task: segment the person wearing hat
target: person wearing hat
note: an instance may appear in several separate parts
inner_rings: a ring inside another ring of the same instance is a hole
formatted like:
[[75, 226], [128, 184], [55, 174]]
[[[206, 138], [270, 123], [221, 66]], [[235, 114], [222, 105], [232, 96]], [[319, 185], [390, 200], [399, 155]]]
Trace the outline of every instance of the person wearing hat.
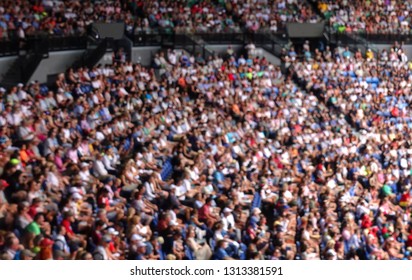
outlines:
[[79, 177], [81, 184], [85, 186], [89, 186], [93, 183], [96, 182], [96, 178], [90, 173], [90, 164], [87, 162], [81, 162], [80, 165]]
[[129, 240], [129, 250], [127, 258], [129, 260], [135, 260], [137, 255], [138, 250], [138, 246], [139, 242], [143, 241], [143, 237], [137, 234], [132, 234]]
[[223, 230], [228, 234], [231, 239], [236, 240], [241, 240], [241, 231], [236, 226], [235, 220], [233, 214], [232, 215], [233, 210], [227, 207], [225, 207], [222, 212], [221, 219], [221, 221], [223, 225]]
[[142, 241], [138, 241], [137, 244], [137, 250], [135, 258], [135, 260], [146, 260], [146, 247], [147, 247], [146, 243]]
[[36, 256], [36, 254], [31, 251], [27, 249], [25, 249], [21, 251], [20, 256], [20, 260], [33, 260]]
[[107, 234], [109, 235], [113, 238], [112, 239], [109, 245], [109, 250], [112, 255], [117, 258], [121, 255], [121, 251], [119, 249], [119, 240], [120, 242], [119, 235], [120, 233], [115, 228], [111, 227], [109, 229], [108, 227]]
[[42, 260], [52, 260], [53, 258], [53, 251], [52, 247], [54, 243], [53, 240], [52, 240], [48, 238], [44, 238], [40, 241], [39, 245], [40, 245], [39, 259]]
[[93, 258], [96, 260], [113, 260], [117, 259], [110, 251], [109, 247], [111, 242], [112, 242], [112, 237], [109, 235], [107, 234], [102, 237], [102, 238], [99, 245], [96, 248], [93, 254]]

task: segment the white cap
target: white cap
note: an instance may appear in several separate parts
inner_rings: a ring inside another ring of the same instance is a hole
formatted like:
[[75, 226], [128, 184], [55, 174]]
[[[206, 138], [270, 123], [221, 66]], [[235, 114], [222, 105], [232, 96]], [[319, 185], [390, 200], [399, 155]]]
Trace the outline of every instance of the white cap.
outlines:
[[108, 229], [108, 233], [112, 235], [118, 235], [119, 233], [119, 232], [115, 230], [115, 229], [111, 227], [111, 228]]
[[176, 221], [172, 220], [169, 222], [169, 226], [177, 226], [178, 224]]
[[79, 189], [75, 187], [71, 187], [69, 191], [69, 192], [73, 194], [74, 193], [78, 193], [81, 191]]
[[23, 87], [23, 84], [22, 83], [18, 83], [17, 86], [18, 87]]
[[139, 235], [137, 234], [133, 234], [131, 238], [131, 241], [140, 241], [144, 239]]
[[82, 198], [82, 195], [77, 192], [73, 194], [72, 198], [77, 200]]
[[141, 241], [139, 241], [137, 245], [139, 247], [146, 247], [147, 246], [146, 243], [145, 243]]
[[227, 207], [225, 207], [223, 211], [225, 213], [231, 213], [232, 211], [233, 210]]
[[0, 87], [0, 92], [4, 92], [2, 93], [6, 92], [6, 89], [2, 87]]
[[408, 168], [408, 164], [406, 159], [404, 158], [403, 157], [400, 161], [400, 163], [401, 167], [405, 169]]
[[262, 213], [260, 209], [258, 207], [254, 207], [256, 208], [253, 208], [252, 213], [255, 214], [261, 214]]

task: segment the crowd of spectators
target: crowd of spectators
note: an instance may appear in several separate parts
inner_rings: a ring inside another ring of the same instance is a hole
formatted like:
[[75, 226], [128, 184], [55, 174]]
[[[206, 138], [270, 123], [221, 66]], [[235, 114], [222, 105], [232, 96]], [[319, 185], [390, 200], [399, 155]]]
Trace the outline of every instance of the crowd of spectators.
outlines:
[[26, 86], [20, 84], [8, 91], [1, 89], [0, 118], [1, 163], [0, 190], [0, 250], [2, 259], [320, 259], [409, 259], [412, 248], [410, 183], [412, 166], [410, 134], [412, 119], [410, 110], [411, 66], [400, 44], [395, 43], [390, 50], [376, 54], [369, 50], [364, 54], [343, 48], [310, 51], [308, 44], [302, 48], [310, 54], [299, 59], [292, 47], [283, 59], [290, 72], [287, 76], [264, 58], [244, 57], [229, 50], [225, 58], [217, 56], [204, 60], [172, 50], [156, 54], [151, 69], [128, 61], [90, 68], [71, 69], [58, 77], [55, 92], [34, 82]]
[[74, 1], [52, 0], [40, 0], [34, 1], [20, 0], [18, 1], [1, 1], [0, 6], [0, 38], [5, 39], [10, 39], [14, 38], [25, 39], [30, 36], [42, 34], [46, 34], [54, 36], [79, 36], [85, 34], [88, 26], [93, 22], [115, 22], [122, 21], [128, 24], [132, 18], [132, 14], [130, 9], [126, 9], [127, 6], [120, 1]]
[[[412, 167], [412, 114], [411, 110], [412, 66], [401, 44], [395, 42], [391, 48], [377, 53], [369, 49], [365, 53], [345, 47], [312, 49], [307, 41], [299, 54], [293, 47], [283, 51], [282, 61], [287, 70], [286, 74], [266, 59], [228, 50], [225, 56], [202, 57], [172, 50], [156, 53], [150, 68], [129, 61], [117, 53], [112, 64], [70, 69], [58, 76], [54, 87], [49, 88], [35, 81], [8, 89], [0, 88], [0, 259], [102, 259], [106, 260], [209, 259], [412, 259], [411, 201]], [[239, 27], [278, 28], [278, 14], [270, 12], [284, 8], [285, 16], [281, 21], [316, 21], [309, 7], [301, 1], [257, 1], [156, 2], [143, 5], [145, 1], [98, 3], [67, 1], [44, 1], [35, 3], [46, 17], [27, 22], [48, 23], [48, 12], [62, 6], [65, 12], [100, 8], [102, 13], [90, 14], [92, 21], [110, 14], [114, 20], [128, 18], [135, 24], [134, 13], [142, 13], [141, 27], [161, 26], [184, 32], [207, 25], [205, 31], [224, 32], [240, 23]], [[21, 1], [20, 10], [5, 0], [3, 16], [22, 20], [30, 2]], [[322, 1], [319, 9], [332, 11], [331, 22], [336, 11], [349, 5], [343, 1], [334, 6]], [[377, 7], [398, 7], [395, 2], [383, 1]], [[129, 14], [121, 12], [128, 5]]]
[[349, 1], [345, 0], [331, 1], [319, 1], [318, 7], [321, 12], [329, 22], [331, 26], [334, 30], [339, 32], [356, 33], [385, 34], [411, 34], [411, 19], [410, 12], [412, 7], [410, 2], [406, 1], [391, 0], [367, 1]]
[[153, 1], [149, 2], [144, 5], [145, 17], [138, 20], [135, 28], [135, 32], [153, 32], [153, 30], [160, 29], [168, 32], [185, 33], [206, 33], [239, 32], [239, 25], [232, 16], [229, 8], [228, 10], [225, 1], [176, 1], [170, 0], [168, 1]]
[[[317, 231], [321, 234], [333, 224], [329, 215], [335, 211], [318, 200], [329, 192], [321, 181], [322, 175], [318, 171], [314, 182], [311, 176], [322, 164], [321, 152], [315, 147], [326, 138], [331, 126], [344, 125], [344, 117], [333, 118], [327, 108], [312, 95], [308, 95], [266, 59], [238, 56], [229, 50], [225, 60], [217, 56], [204, 61], [170, 50], [155, 57], [153, 70], [126, 61], [87, 69], [70, 70], [58, 77], [55, 92], [34, 82], [26, 86], [20, 84], [8, 91], [0, 88], [1, 98], [0, 134], [1, 146], [0, 239], [1, 257], [5, 259], [91, 259], [210, 259], [266, 259], [327, 258], [330, 252], [323, 252], [314, 240]], [[163, 70], [160, 78], [155, 75], [154, 68]]]
[[[238, 32], [244, 29], [255, 32], [260, 31], [279, 32], [285, 29], [285, 24], [290, 22], [305, 23], [315, 23], [321, 21], [321, 17], [313, 11], [312, 6], [308, 0], [262, 0], [200, 1], [190, 0], [173, 1], [169, 0], [157, 1], [127, 1], [123, 0], [103, 1], [36, 0], [36, 1], [20, 0], [17, 3], [13, 1], [1, 1], [0, 6], [0, 38], [5, 39], [17, 37], [21, 39], [38, 34], [48, 34], [54, 36], [77, 36], [85, 34], [89, 25], [94, 22], [124, 22], [126, 31], [130, 34], [137, 33], [171, 32], [184, 33], [213, 33]], [[381, 0], [375, 3], [368, 1], [354, 2], [342, 0], [334, 1], [325, 0], [318, 3], [318, 8], [335, 31], [353, 33], [392, 34], [410, 34], [410, 13], [411, 7], [409, 2], [399, 1]]]
[[317, 22], [321, 18], [314, 14], [308, 3], [302, 0], [266, 0], [248, 1], [244, 0], [238, 1], [196, 1], [190, 0], [173, 1], [169, 0], [159, 1], [127, 1], [123, 0], [103, 1], [93, 1], [39, 0], [35, 1], [19, 0], [18, 2], [12, 1], [0, 1], [0, 38], [4, 40], [16, 38], [23, 40], [31, 36], [42, 34], [47, 34], [51, 36], [80, 36], [86, 34], [88, 26], [94, 22], [125, 22], [125, 29], [128, 34], [141, 33], [173, 32], [180, 33], [208, 33], [239, 32], [244, 28], [253, 31], [264, 30], [275, 32], [285, 28], [285, 22]]
[[227, 4], [233, 11], [234, 16], [240, 20], [242, 26], [251, 31], [259, 31], [263, 30], [273, 32], [278, 32], [287, 30], [286, 29], [285, 23], [316, 23], [321, 21], [321, 17], [314, 12], [308, 1], [304, 0], [291, 0], [287, 1], [283, 0], [262, 0], [254, 1], [240, 0], [242, 1], [232, 0]]
[[[336, 118], [341, 117], [345, 118], [345, 123], [339, 124], [334, 119], [326, 131], [319, 148], [322, 154], [322, 161], [316, 168], [314, 179], [323, 185], [323, 191], [318, 196], [319, 201], [329, 210], [329, 235], [320, 235], [317, 241], [322, 242], [339, 258], [396, 259], [409, 259], [412, 248], [411, 204], [410, 197], [411, 192], [412, 150], [410, 134], [411, 124], [410, 98], [412, 66], [403, 50], [401, 45], [396, 42], [390, 49], [375, 53], [369, 48], [364, 55], [359, 51], [351, 51], [347, 48], [327, 49], [323, 52], [315, 51], [313, 56], [297, 62], [292, 62], [287, 58], [294, 76], [304, 88], [311, 92], [326, 104]], [[314, 229], [319, 226], [314, 222]]]

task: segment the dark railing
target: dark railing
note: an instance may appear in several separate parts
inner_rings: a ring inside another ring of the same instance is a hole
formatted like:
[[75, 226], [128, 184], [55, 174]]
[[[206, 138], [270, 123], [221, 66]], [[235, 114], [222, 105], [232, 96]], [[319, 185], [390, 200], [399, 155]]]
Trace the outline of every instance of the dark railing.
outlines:
[[71, 37], [49, 37], [48, 40], [48, 47], [49, 51], [55, 51], [70, 50], [85, 49], [87, 46], [87, 40], [88, 40], [87, 36], [78, 37], [74, 36], [69, 36]]
[[403, 42], [404, 44], [408, 44], [412, 43], [412, 34], [373, 34], [363, 33], [361, 34], [357, 34], [357, 35], [362, 37], [372, 43], [377, 44], [392, 44], [396, 41], [399, 42]]
[[[355, 51], [360, 50], [365, 53], [366, 49], [370, 49], [377, 55], [379, 51], [374, 44], [374, 42], [368, 40], [364, 37], [360, 36], [359, 34], [341, 33], [336, 33], [330, 32], [328, 33], [329, 41], [330, 43], [340, 46], [347, 46], [349, 47], [351, 51]], [[393, 41], [389, 43], [392, 45]]]
[[173, 37], [168, 38], [174, 41], [170, 41], [165, 45], [166, 42], [163, 42], [163, 46], [168, 46], [170, 45], [175, 48], [179, 48], [184, 49], [189, 52], [196, 55], [199, 54], [205, 58], [209, 58], [209, 57], [213, 56], [213, 53], [207, 49], [204, 43], [197, 40], [198, 37], [194, 36], [195, 35], [178, 34], [174, 34]]
[[[148, 34], [144, 33], [140, 34], [136, 34], [130, 37], [135, 47], [139, 46], [158, 46], [185, 49], [194, 54], [200, 53], [205, 59], [213, 55], [213, 52], [209, 51], [206, 46], [207, 44], [226, 45], [245, 45], [252, 42], [258, 47], [261, 47], [274, 54], [279, 55], [284, 44], [287, 39], [286, 33], [253, 32], [246, 31], [239, 33], [208, 33], [186, 34], [174, 33], [152, 34]], [[203, 42], [199, 42], [193, 38], [197, 38]]]
[[162, 40], [165, 37], [160, 34], [154, 34], [140, 33], [132, 36], [130, 36], [130, 38], [132, 41], [134, 46], [154, 46], [159, 45]]
[[184, 41], [188, 37], [194, 36], [195, 37], [202, 38], [206, 43], [211, 44], [242, 44], [251, 40], [255, 43], [266, 43], [270, 43], [271, 40], [269, 38], [273, 35], [286, 37], [285, 36], [286, 33], [276, 33], [274, 34], [266, 32], [255, 32], [243, 31], [245, 32], [233, 33], [197, 33], [193, 34], [169, 33], [158, 33], [152, 34], [142, 33], [131, 35], [129, 37], [133, 43], [134, 46], [150, 46], [161, 45], [168, 42], [171, 43], [178, 43]]
[[37, 48], [40, 46], [36, 43], [40, 40], [42, 40], [42, 44], [41, 48], [43, 49], [47, 48], [48, 51], [55, 51], [70, 50], [85, 49], [87, 46], [87, 36], [72, 36], [66, 37], [44, 36], [33, 36], [27, 38], [23, 40], [16, 39], [0, 41], [0, 57], [18, 55], [19, 51], [33, 52], [37, 52], [38, 50], [33, 48]]
[[342, 33], [334, 33], [330, 32], [328, 35], [330, 40], [335, 43], [343, 45], [354, 45], [358, 44], [358, 40], [350, 34]]
[[248, 33], [202, 33], [198, 34], [195, 34], [200, 37], [205, 41], [210, 44], [242, 44], [245, 40], [245, 35]]
[[6, 40], [8, 41], [0, 41], [0, 57], [9, 56], [13, 56], [18, 54], [19, 50], [19, 42], [16, 40], [11, 40], [13, 41]]
[[[149, 46], [170, 45], [171, 47], [176, 46], [185, 46], [191, 43], [187, 38], [193, 36], [200, 38], [208, 44], [234, 44], [244, 44], [252, 41], [256, 44], [270, 44], [272, 40], [268, 40], [268, 35], [272, 36], [272, 33], [264, 32], [258, 32], [242, 31], [244, 32], [230, 33], [201, 33], [193, 34], [167, 33], [140, 33], [131, 35], [127, 35], [132, 42], [134, 47]], [[42, 38], [44, 44], [46, 44], [48, 51], [74, 50], [87, 48], [88, 38], [86, 35], [82, 36], [71, 36], [63, 37], [42, 35], [44, 36], [37, 36], [29, 37], [24, 41], [16, 39], [10, 40], [0, 41], [0, 57], [16, 55], [21, 51], [25, 51], [29, 52], [34, 51], [32, 47], [39, 38]], [[285, 33], [274, 34], [277, 35], [285, 36]]]
[[90, 68], [94, 66], [103, 56], [106, 52], [109, 43], [109, 39], [105, 39], [100, 41], [98, 45], [95, 49], [91, 49], [86, 52], [81, 56], [79, 60], [75, 61], [73, 65], [74, 68], [83, 67], [81, 66], [86, 66]]

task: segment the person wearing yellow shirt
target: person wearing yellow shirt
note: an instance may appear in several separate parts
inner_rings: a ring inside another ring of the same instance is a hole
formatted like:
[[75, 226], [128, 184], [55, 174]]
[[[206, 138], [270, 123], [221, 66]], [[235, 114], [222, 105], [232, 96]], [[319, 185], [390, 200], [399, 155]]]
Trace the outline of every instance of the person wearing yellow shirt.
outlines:
[[366, 52], [366, 59], [368, 60], [372, 60], [374, 57], [374, 53], [370, 50], [372, 49], [368, 49]]
[[318, 4], [318, 7], [321, 12], [324, 13], [328, 10], [328, 4], [324, 2], [322, 2]]

